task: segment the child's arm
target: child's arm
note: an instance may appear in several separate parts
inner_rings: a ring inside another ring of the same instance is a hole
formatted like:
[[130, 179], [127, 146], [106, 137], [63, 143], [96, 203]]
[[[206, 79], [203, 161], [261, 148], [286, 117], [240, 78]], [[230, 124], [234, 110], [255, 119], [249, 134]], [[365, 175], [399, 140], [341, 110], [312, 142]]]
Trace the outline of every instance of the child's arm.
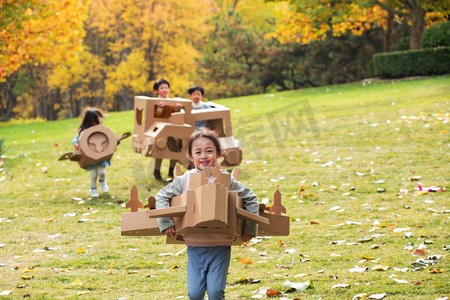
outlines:
[[79, 136], [78, 134], [73, 138], [72, 143], [75, 149], [75, 150], [79, 150]]
[[[175, 178], [174, 181], [159, 191], [155, 198], [156, 198], [156, 209], [166, 208], [170, 207], [170, 200], [174, 197], [182, 194], [184, 187], [184, 175]], [[175, 233], [174, 224], [171, 218], [167, 217], [164, 218], [157, 218], [157, 221], [161, 232], [162, 232], [169, 236], [174, 236], [168, 234]], [[164, 232], [168, 229], [172, 228], [173, 226], [173, 230], [169, 230], [168, 232]]]
[[[258, 199], [256, 195], [253, 191], [240, 182], [235, 180], [234, 178], [231, 178], [231, 185], [230, 189], [236, 191], [238, 195], [244, 202], [244, 208], [248, 211], [255, 214], [259, 215], [259, 208]], [[257, 224], [252, 222], [246, 221], [244, 228], [244, 232], [241, 239], [244, 241], [245, 237], [248, 240], [257, 235]]]

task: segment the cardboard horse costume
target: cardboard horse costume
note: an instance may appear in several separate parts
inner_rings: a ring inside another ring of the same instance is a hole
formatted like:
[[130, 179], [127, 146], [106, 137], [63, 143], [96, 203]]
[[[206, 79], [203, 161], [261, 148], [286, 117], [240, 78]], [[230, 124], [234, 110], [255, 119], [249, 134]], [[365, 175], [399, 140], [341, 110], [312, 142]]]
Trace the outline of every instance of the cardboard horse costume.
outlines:
[[[240, 237], [243, 231], [244, 221], [250, 221], [258, 224], [258, 235], [277, 236], [289, 235], [289, 216], [281, 214], [287, 212], [281, 204], [281, 196], [279, 190], [275, 192], [273, 205], [267, 213], [265, 205], [260, 205], [259, 216], [245, 210], [243, 200], [239, 198], [236, 192], [230, 190], [231, 175], [222, 173], [219, 168], [209, 167], [198, 173], [191, 173], [188, 187], [182, 194], [171, 199], [171, 207], [162, 209], [155, 209], [155, 197], [149, 197], [149, 204], [144, 207], [138, 199], [138, 192], [135, 185], [131, 190], [131, 199], [126, 205], [132, 212], [122, 214], [121, 231], [123, 236], [155, 236], [164, 235], [159, 229], [156, 218], [161, 217], [171, 217], [175, 225], [176, 236], [172, 238], [167, 237], [166, 243], [171, 244], [184, 243], [183, 234], [188, 233], [219, 233], [237, 236], [233, 245], [241, 244]], [[177, 165], [176, 176], [181, 175], [181, 169]], [[238, 173], [235, 169], [232, 176], [236, 179]], [[139, 208], [146, 208], [150, 210], [138, 211]]]
[[110, 129], [102, 125], [96, 125], [83, 130], [80, 135], [79, 142], [80, 150], [76, 150], [65, 154], [60, 157], [59, 160], [65, 160], [69, 159], [72, 161], [77, 161], [82, 169], [86, 169], [87, 166], [96, 164], [104, 160], [109, 159], [113, 156], [117, 146], [122, 140], [132, 135], [129, 131], [116, 137]]

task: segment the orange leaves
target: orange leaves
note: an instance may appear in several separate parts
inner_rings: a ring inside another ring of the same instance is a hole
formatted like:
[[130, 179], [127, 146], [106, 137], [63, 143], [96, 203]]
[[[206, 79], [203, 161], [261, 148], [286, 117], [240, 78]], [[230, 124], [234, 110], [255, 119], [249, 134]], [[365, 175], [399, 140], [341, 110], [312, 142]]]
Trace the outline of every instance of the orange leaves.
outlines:
[[247, 259], [239, 259], [241, 260], [236, 260], [239, 262], [243, 264], [250, 264], [253, 262], [251, 260]]
[[411, 252], [411, 254], [415, 256], [425, 256], [427, 255], [425, 251], [421, 249], [417, 249]]
[[48, 5], [42, 6], [40, 10], [32, 11], [30, 8], [23, 12], [29, 18], [24, 18], [19, 22], [23, 30], [17, 30], [14, 23], [8, 24], [2, 32], [2, 40], [6, 46], [2, 50], [0, 57], [1, 66], [0, 73], [0, 81], [17, 70], [22, 64], [32, 63], [36, 65], [55, 64], [63, 62], [80, 51], [81, 42], [84, 35], [83, 22], [87, 15], [88, 5], [89, 0], [77, 1], [68, 1], [59, 0], [55, 1], [49, 1]]
[[270, 297], [273, 297], [281, 295], [281, 294], [282, 293], [277, 290], [271, 288], [267, 290], [266, 295]]
[[325, 6], [320, 5], [317, 1], [302, 2], [302, 8], [291, 6], [289, 11], [277, 22], [277, 28], [275, 32], [268, 35], [268, 37], [275, 37], [282, 43], [294, 42], [303, 44], [307, 44], [313, 41], [325, 38], [328, 31], [332, 31], [334, 36], [339, 36], [348, 31], [356, 35], [360, 35], [375, 25], [382, 25], [386, 12], [376, 5], [372, 7], [363, 7], [351, 2], [339, 4], [333, 3], [333, 9], [329, 9], [330, 2]]

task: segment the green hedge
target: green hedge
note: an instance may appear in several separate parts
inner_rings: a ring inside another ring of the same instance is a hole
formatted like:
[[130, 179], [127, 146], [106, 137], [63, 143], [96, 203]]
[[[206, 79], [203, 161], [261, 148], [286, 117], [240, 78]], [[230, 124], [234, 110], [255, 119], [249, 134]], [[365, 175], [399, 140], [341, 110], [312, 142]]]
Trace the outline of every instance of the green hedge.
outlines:
[[450, 73], [450, 47], [442, 47], [433, 49], [412, 50], [375, 54], [373, 60], [375, 75], [388, 78], [404, 77], [422, 75], [434, 75]]
[[450, 21], [446, 21], [448, 22], [434, 24], [430, 28], [426, 29], [421, 39], [421, 44], [423, 48], [433, 48], [441, 46], [450, 46]]

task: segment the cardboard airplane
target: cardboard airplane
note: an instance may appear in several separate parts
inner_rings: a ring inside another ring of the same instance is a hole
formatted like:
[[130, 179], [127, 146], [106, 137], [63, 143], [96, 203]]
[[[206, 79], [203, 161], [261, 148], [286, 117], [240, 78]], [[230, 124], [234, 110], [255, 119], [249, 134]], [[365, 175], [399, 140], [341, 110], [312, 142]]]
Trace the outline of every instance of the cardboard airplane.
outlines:
[[[289, 235], [289, 216], [281, 214], [287, 211], [281, 204], [281, 195], [279, 191], [275, 192], [273, 205], [269, 211], [262, 203], [259, 208], [259, 216], [245, 210], [243, 201], [236, 192], [230, 190], [231, 178], [230, 174], [222, 173], [219, 168], [209, 167], [199, 173], [190, 173], [189, 186], [182, 194], [171, 199], [171, 207], [162, 209], [154, 209], [154, 197], [150, 197], [148, 206], [149, 210], [137, 211], [144, 206], [138, 199], [138, 192], [135, 186], [131, 189], [131, 199], [126, 205], [132, 212], [122, 214], [121, 225], [121, 236], [154, 236], [165, 235], [158, 230], [157, 217], [171, 217], [175, 225], [176, 236], [172, 238], [166, 237], [166, 244], [184, 244], [183, 233], [218, 233], [236, 236], [233, 245], [239, 245], [244, 226], [244, 221], [250, 221], [258, 224], [258, 236], [278, 236]], [[233, 171], [233, 177], [237, 180], [238, 171]], [[181, 171], [178, 165], [175, 175], [180, 175]]]
[[[192, 110], [192, 101], [187, 99], [177, 98], [153, 98], [142, 96], [136, 96], [134, 100], [134, 131], [132, 143], [134, 152], [144, 155], [159, 159], [170, 159], [177, 160], [186, 167], [190, 164], [187, 157], [189, 136], [196, 130], [196, 121], [207, 120], [209, 128], [217, 132], [221, 144], [223, 160], [221, 164], [225, 167], [239, 165], [242, 159], [242, 148], [239, 141], [233, 137], [230, 114], [230, 109], [224, 106], [211, 102], [207, 103], [212, 107], [207, 109]], [[159, 106], [160, 103], [164, 103], [163, 107]], [[182, 109], [177, 108], [181, 105]]]
[[65, 160], [69, 159], [72, 161], [77, 161], [82, 169], [86, 169], [87, 166], [96, 164], [104, 160], [109, 159], [113, 156], [117, 146], [122, 140], [132, 135], [129, 131], [116, 137], [112, 131], [112, 130], [105, 126], [101, 125], [96, 125], [83, 130], [79, 138], [79, 149], [62, 155], [58, 160]]

